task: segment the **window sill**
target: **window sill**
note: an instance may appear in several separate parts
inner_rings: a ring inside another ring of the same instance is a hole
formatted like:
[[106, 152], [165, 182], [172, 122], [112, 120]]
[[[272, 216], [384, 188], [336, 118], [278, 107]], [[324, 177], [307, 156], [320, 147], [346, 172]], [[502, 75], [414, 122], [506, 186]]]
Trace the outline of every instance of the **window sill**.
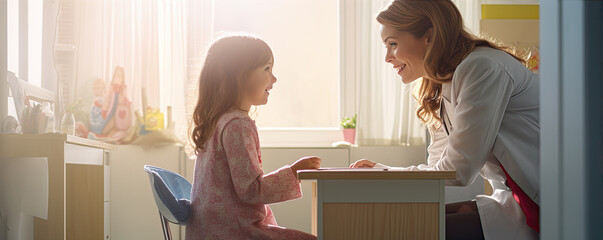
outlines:
[[343, 140], [343, 134], [341, 129], [337, 128], [259, 128], [260, 146], [267, 148], [335, 148], [331, 146], [335, 142]]

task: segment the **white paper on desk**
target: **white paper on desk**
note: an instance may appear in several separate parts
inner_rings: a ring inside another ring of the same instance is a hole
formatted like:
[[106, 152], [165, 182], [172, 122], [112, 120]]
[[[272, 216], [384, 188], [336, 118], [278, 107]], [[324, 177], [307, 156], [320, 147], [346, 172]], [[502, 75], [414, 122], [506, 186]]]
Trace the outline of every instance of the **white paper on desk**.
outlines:
[[8, 227], [8, 239], [30, 239], [33, 234], [33, 217], [47, 219], [48, 211], [48, 162], [46, 157], [36, 157], [34, 158], [6, 158], [0, 159], [0, 211], [2, 214], [2, 221], [5, 225], [0, 227]]
[[383, 171], [388, 171], [388, 169], [386, 168], [346, 168], [342, 167], [340, 168], [337, 167], [333, 168], [320, 168], [315, 170], [328, 171], [367, 171], [371, 172], [378, 171], [376, 172]]

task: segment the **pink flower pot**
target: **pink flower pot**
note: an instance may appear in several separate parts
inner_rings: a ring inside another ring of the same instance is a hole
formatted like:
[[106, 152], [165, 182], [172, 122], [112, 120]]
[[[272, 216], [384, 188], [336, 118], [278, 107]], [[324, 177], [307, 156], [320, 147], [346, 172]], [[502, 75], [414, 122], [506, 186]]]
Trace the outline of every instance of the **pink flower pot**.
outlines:
[[345, 128], [343, 129], [344, 141], [351, 143], [349, 144], [355, 144], [356, 130], [357, 129], [351, 128], [347, 129]]

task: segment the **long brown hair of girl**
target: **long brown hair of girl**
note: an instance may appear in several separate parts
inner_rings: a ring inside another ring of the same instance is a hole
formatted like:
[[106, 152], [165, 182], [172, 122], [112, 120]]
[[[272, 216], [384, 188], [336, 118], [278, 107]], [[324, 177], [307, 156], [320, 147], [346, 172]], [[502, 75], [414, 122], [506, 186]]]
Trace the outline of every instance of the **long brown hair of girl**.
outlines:
[[270, 47], [262, 40], [256, 37], [245, 35], [230, 35], [218, 39], [211, 46], [208, 51], [199, 77], [198, 94], [198, 100], [193, 112], [192, 119], [193, 127], [190, 135], [194, 146], [194, 150], [196, 154], [204, 150], [204, 145], [211, 137], [219, 119], [222, 115], [231, 109], [238, 107], [243, 89], [245, 78], [252, 70], [268, 62], [273, 56]]
[[440, 108], [441, 94], [441, 85], [452, 80], [452, 76], [458, 65], [477, 47], [484, 46], [504, 51], [525, 65], [526, 60], [516, 54], [514, 49], [492, 41], [477, 37], [466, 30], [460, 12], [451, 0], [394, 0], [387, 8], [378, 14], [377, 19], [380, 24], [390, 26], [400, 31], [408, 32], [419, 38], [424, 36], [428, 30], [432, 28], [432, 35], [430, 43], [427, 47], [424, 64], [428, 77], [422, 80], [415, 90], [415, 97], [419, 103], [416, 114], [428, 127], [437, 128], [440, 120], [438, 112]]

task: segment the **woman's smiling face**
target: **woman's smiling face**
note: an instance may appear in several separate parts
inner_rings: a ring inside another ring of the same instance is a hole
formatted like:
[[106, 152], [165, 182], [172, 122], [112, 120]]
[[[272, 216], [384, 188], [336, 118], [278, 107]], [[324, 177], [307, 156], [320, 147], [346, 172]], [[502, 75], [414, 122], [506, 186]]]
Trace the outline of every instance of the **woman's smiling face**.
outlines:
[[429, 41], [429, 32], [422, 37], [418, 38], [411, 33], [399, 31], [390, 26], [382, 25], [381, 28], [381, 36], [387, 50], [385, 61], [392, 64], [395, 70], [401, 77], [403, 83], [407, 84], [413, 82], [419, 78], [427, 76], [424, 65], [424, 59]]

